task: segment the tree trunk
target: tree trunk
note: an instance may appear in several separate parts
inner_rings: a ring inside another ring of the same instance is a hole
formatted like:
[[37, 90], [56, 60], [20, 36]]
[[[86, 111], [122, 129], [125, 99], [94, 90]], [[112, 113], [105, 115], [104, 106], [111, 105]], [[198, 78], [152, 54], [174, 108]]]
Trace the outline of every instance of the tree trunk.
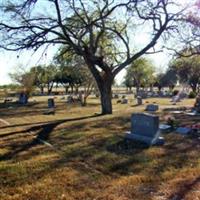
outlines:
[[74, 88], [73, 85], [70, 85], [71, 90], [71, 94], [75, 93], [74, 92]]
[[84, 95], [81, 99], [81, 104], [83, 107], [87, 105], [87, 97]]
[[65, 86], [65, 94], [68, 94], [69, 86]]
[[40, 92], [42, 96], [44, 93], [44, 87], [42, 86], [40, 86]]
[[136, 85], [136, 94], [138, 95], [140, 87], [138, 86], [140, 85]]
[[77, 95], [79, 92], [79, 86], [75, 86], [75, 94]]
[[101, 104], [102, 114], [112, 114], [112, 88], [111, 90], [112, 86], [112, 81], [105, 81], [107, 82], [102, 82], [100, 88], [99, 86]]
[[55, 82], [49, 82], [47, 85], [47, 91], [48, 95], [50, 95], [52, 91], [54, 83]]
[[192, 90], [195, 94], [197, 90], [197, 84], [191, 84], [191, 85]]
[[150, 92], [153, 92], [153, 84], [151, 84], [150, 87]]
[[111, 70], [108, 70], [110, 69], [106, 67], [107, 71], [101, 72], [101, 73], [97, 70], [93, 61], [92, 59], [91, 61], [90, 55], [86, 55], [88, 56], [85, 56], [85, 60], [88, 65], [88, 66], [96, 81], [99, 91], [100, 95], [101, 107], [101, 114], [103, 115], [108, 114], [112, 114], [112, 85], [114, 78], [114, 76]]

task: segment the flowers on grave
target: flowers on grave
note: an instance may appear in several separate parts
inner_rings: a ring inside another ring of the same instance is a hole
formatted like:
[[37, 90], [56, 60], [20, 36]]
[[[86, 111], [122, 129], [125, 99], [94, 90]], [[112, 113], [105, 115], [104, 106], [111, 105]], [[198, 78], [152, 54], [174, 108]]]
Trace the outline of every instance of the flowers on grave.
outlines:
[[185, 127], [190, 128], [194, 131], [196, 131], [200, 130], [200, 124], [191, 124], [193, 125], [188, 125]]
[[175, 128], [178, 127], [179, 123], [174, 117], [175, 116], [170, 115], [166, 115], [164, 118], [168, 126], [169, 124], [173, 130]]

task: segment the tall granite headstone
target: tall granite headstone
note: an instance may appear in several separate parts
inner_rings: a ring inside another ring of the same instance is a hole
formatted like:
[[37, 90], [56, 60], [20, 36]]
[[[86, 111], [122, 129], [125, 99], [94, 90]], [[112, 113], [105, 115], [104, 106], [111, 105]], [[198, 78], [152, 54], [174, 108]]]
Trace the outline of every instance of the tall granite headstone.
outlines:
[[137, 97], [137, 105], [142, 105], [143, 101], [142, 103], [142, 97], [138, 96]]
[[126, 134], [126, 138], [140, 141], [145, 143], [149, 145], [164, 143], [164, 142], [163, 138], [159, 138], [160, 133], [159, 128], [159, 117], [155, 115], [144, 113], [133, 113], [131, 117], [131, 132], [130, 132]]
[[28, 103], [28, 95], [25, 93], [20, 93], [19, 98], [19, 103], [24, 105]]
[[49, 98], [48, 101], [48, 108], [55, 108], [55, 103], [53, 98]]

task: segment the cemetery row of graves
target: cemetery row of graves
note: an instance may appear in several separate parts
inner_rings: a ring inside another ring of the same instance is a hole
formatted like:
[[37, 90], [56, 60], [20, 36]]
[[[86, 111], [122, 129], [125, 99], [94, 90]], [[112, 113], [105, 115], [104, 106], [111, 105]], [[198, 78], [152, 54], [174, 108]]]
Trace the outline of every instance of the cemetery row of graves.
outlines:
[[[0, 11], [1, 15], [0, 24], [0, 49], [16, 52], [16, 59], [11, 58], [13, 63], [21, 62], [9, 76], [13, 82], [9, 85], [2, 86], [0, 92], [0, 200], [158, 200], [200, 200], [200, 69], [199, 43], [200, 39], [200, 1], [150, 0], [146, 1], [142, 0], [101, 0], [97, 1], [71, 0], [64, 1], [52, 0], [26, 0], [20, 1], [11, 0], [0, 2]], [[118, 84], [118, 78], [123, 75], [125, 71], [124, 79]], [[150, 54], [157, 54], [152, 61]], [[119, 85], [123, 87], [120, 92]]]
[[73, 200], [78, 199], [134, 199], [139, 200], [182, 199], [191, 200], [199, 198], [199, 179], [200, 169], [199, 165], [200, 135], [199, 113], [200, 101], [199, 97], [192, 100], [181, 92], [174, 96], [168, 96], [142, 92], [138, 95], [113, 93], [113, 115], [100, 115], [100, 100], [94, 95], [89, 97], [87, 106], [82, 106], [80, 102], [74, 102], [75, 96], [69, 95], [37, 96], [26, 99], [22, 94], [10, 101], [1, 103], [0, 141], [0, 184], [1, 188], [0, 199], [4, 200], [11, 199], [69, 199]]

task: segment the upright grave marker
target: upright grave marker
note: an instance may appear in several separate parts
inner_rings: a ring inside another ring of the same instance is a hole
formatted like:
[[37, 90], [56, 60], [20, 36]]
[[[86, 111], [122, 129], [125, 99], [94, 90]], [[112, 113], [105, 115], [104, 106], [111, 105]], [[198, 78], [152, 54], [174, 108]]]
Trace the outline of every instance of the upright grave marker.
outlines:
[[152, 112], [150, 111], [154, 112], [158, 110], [159, 108], [160, 107], [156, 104], [149, 104], [147, 105], [145, 110], [148, 111], [149, 111]]
[[126, 134], [126, 138], [129, 139], [137, 140], [145, 143], [149, 145], [159, 144], [163, 144], [164, 143], [164, 139], [160, 137], [159, 124], [159, 117], [151, 114], [143, 113], [133, 113], [131, 117], [131, 132], [129, 132]]
[[49, 98], [48, 101], [48, 108], [55, 108], [55, 103], [53, 98]]
[[28, 103], [28, 95], [25, 93], [20, 93], [19, 98], [19, 103], [24, 105]]
[[43, 114], [47, 115], [54, 114], [55, 114], [55, 103], [53, 98], [49, 98], [48, 101], [48, 109], [43, 112]]

